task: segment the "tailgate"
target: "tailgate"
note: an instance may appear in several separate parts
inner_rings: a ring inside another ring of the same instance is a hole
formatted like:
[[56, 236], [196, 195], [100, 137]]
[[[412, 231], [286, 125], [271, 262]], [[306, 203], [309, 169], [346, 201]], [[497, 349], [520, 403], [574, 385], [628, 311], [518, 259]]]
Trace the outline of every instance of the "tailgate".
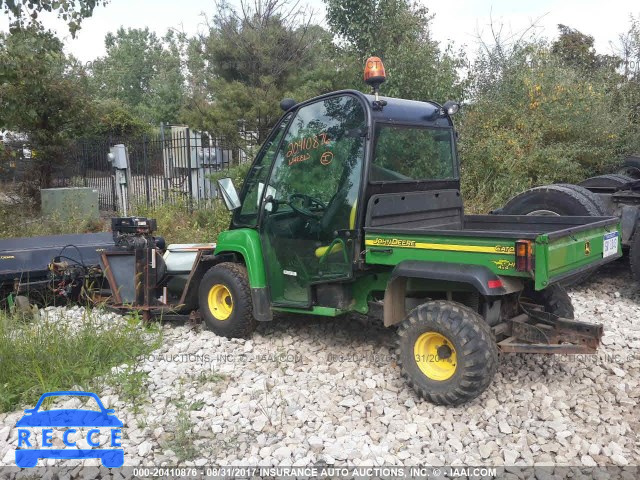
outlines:
[[618, 217], [594, 217], [593, 222], [541, 235], [536, 239], [535, 262], [535, 289], [543, 289], [548, 285], [562, 280], [581, 272], [587, 271], [622, 256], [621, 244], [620, 221]]

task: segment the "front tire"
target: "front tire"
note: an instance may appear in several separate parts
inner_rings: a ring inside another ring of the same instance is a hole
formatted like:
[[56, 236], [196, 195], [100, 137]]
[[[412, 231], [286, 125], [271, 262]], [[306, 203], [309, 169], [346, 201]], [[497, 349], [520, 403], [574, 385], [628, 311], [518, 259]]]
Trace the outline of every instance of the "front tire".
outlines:
[[199, 306], [201, 314], [207, 326], [218, 335], [230, 338], [241, 338], [250, 336], [256, 328], [257, 323], [253, 315], [251, 293], [246, 267], [237, 263], [225, 262], [214, 266], [206, 272], [200, 283], [199, 290]]
[[399, 365], [403, 376], [419, 396], [436, 405], [459, 405], [477, 397], [489, 386], [496, 372], [498, 363], [498, 348], [489, 326], [479, 314], [464, 305], [448, 301], [433, 301], [421, 305], [412, 310], [401, 324], [398, 330], [397, 353]]

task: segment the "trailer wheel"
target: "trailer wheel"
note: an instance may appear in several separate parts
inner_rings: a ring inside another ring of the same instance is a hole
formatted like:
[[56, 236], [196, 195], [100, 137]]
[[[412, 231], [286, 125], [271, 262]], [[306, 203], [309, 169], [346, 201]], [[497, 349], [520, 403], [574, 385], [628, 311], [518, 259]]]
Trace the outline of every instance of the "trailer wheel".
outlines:
[[596, 216], [608, 216], [612, 214], [609, 211], [601, 197], [584, 186], [572, 184], [566, 184], [555, 184], [563, 187], [573, 191], [586, 198], [592, 203], [595, 208], [597, 212]]
[[251, 293], [246, 268], [242, 265], [229, 262], [225, 262], [214, 266], [207, 271], [200, 282], [198, 294], [200, 311], [207, 326], [216, 334], [230, 338], [240, 338], [249, 336], [255, 329], [257, 323], [253, 315]]
[[545, 312], [551, 313], [567, 319], [574, 319], [574, 310], [571, 299], [565, 289], [560, 285], [553, 284], [543, 290], [537, 291], [530, 287], [525, 289], [521, 296], [521, 300], [528, 300], [544, 307]]
[[401, 323], [398, 330], [397, 351], [398, 362], [403, 376], [419, 396], [436, 405], [458, 405], [473, 399], [480, 395], [490, 384], [496, 372], [498, 361], [498, 349], [493, 335], [488, 325], [481, 316], [469, 308], [455, 302], [445, 301], [431, 301], [414, 308]]
[[512, 198], [503, 208], [501, 213], [509, 215], [556, 215], [579, 216], [600, 216], [606, 213], [594, 198], [598, 197], [583, 187], [566, 184], [559, 184], [532, 188]]
[[[608, 216], [606, 208], [599, 197], [585, 188], [580, 186], [568, 184], [557, 184], [533, 188], [514, 197], [501, 209], [501, 214], [512, 215], [557, 215], [580, 216]], [[561, 282], [565, 287], [579, 284], [587, 280], [594, 272], [588, 272], [571, 277]]]
[[629, 253], [630, 265], [633, 276], [636, 281], [640, 283], [640, 232], [636, 231], [632, 238]]

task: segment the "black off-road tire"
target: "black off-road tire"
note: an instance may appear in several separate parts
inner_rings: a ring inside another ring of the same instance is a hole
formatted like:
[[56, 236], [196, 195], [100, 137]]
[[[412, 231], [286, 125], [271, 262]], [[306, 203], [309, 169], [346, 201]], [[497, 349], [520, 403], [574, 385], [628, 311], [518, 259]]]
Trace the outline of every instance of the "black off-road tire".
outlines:
[[636, 230], [636, 231], [632, 238], [629, 253], [629, 257], [631, 270], [634, 278], [636, 282], [640, 282], [640, 232]]
[[[236, 263], [226, 262], [215, 265], [207, 271], [200, 282], [198, 299], [201, 314], [207, 326], [217, 335], [229, 338], [244, 338], [250, 336], [256, 328], [257, 322], [253, 316], [251, 292], [246, 267]], [[217, 285], [222, 285], [228, 289], [232, 303], [231, 312], [227, 319], [218, 319], [209, 306], [209, 292]]]
[[[498, 349], [493, 335], [489, 326], [480, 315], [464, 305], [455, 302], [439, 300], [425, 303], [412, 310], [398, 327], [397, 356], [402, 375], [419, 396], [434, 404], [441, 405], [459, 405], [477, 397], [489, 386], [496, 372], [498, 363]], [[435, 332], [447, 338], [452, 345], [456, 355], [455, 373], [447, 380], [435, 380], [427, 376], [418, 365], [414, 351], [415, 344], [422, 334]]]
[[540, 291], [536, 291], [532, 288], [526, 288], [521, 295], [521, 300], [529, 299], [534, 303], [544, 306], [544, 311], [569, 319], [574, 319], [574, 310], [571, 299], [565, 289], [560, 285], [554, 284]]

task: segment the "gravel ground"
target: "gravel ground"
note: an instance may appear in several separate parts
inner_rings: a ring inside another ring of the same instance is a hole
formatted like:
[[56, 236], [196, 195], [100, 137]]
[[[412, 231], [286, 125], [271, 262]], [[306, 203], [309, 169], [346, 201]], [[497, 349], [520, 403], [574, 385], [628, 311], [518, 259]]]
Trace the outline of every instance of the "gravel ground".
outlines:
[[[592, 281], [571, 292], [577, 319], [605, 324], [602, 350], [596, 356], [566, 356], [504, 355], [492, 386], [475, 401], [457, 408], [434, 406], [420, 400], [401, 378], [393, 356], [395, 333], [369, 321], [285, 317], [261, 326], [251, 340], [228, 340], [193, 325], [165, 325], [163, 346], [141, 361], [139, 368], [147, 374], [137, 409], [129, 407], [108, 387], [97, 394], [125, 422], [123, 445], [125, 449], [125, 465], [364, 465], [620, 465], [640, 465], [640, 323], [640, 287], [632, 282], [624, 263], [602, 269]], [[0, 464], [13, 465], [17, 433], [14, 426], [22, 411], [0, 415]], [[86, 460], [86, 465], [97, 465], [97, 460]]]

